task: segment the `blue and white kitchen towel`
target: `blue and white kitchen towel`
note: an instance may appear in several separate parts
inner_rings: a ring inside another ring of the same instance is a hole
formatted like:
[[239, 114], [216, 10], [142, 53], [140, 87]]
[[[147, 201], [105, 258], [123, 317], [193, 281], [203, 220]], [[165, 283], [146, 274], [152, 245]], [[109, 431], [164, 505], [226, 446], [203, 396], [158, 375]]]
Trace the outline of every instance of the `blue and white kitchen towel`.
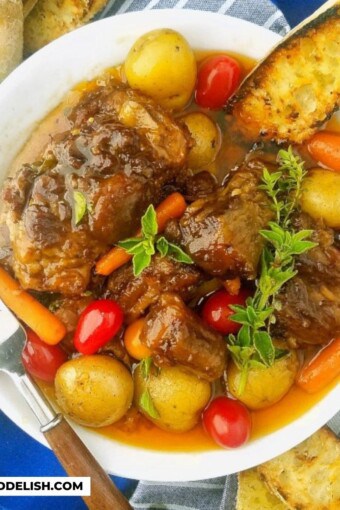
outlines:
[[[237, 476], [233, 475], [195, 482], [164, 483], [140, 481], [130, 501], [135, 510], [235, 510], [237, 487]], [[97, 15], [96, 19], [122, 13], [142, 10], [171, 8], [178, 9], [190, 9], [216, 12], [247, 20], [283, 35], [289, 31], [289, 26], [281, 11], [269, 0], [110, 0], [103, 11]], [[340, 422], [340, 415], [329, 423], [335, 432], [339, 434]]]
[[163, 9], [167, 8], [180, 9], [189, 9], [214, 12], [225, 14], [252, 22], [283, 35], [288, 32], [289, 26], [281, 11], [269, 0], [109, 0], [105, 8], [97, 15], [95, 19], [100, 19], [104, 17], [130, 12], [153, 9]]

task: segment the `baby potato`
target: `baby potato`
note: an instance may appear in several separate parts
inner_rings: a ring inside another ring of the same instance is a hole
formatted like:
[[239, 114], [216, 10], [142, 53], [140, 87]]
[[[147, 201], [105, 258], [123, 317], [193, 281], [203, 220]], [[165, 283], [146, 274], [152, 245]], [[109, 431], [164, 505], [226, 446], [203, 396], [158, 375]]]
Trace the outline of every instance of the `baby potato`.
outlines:
[[249, 369], [247, 382], [244, 390], [241, 396], [238, 392], [241, 374], [241, 372], [233, 362], [229, 364], [227, 373], [228, 381], [228, 387], [231, 394], [241, 401], [250, 409], [254, 410], [268, 407], [279, 401], [288, 391], [293, 383], [299, 367], [297, 355], [295, 351], [290, 351], [287, 355], [275, 361], [271, 367], [257, 368], [253, 368]]
[[194, 145], [190, 150], [188, 158], [189, 167], [195, 170], [206, 166], [213, 162], [219, 149], [220, 143], [220, 134], [217, 125], [205, 114], [198, 112], [193, 112], [182, 117], [182, 121], [186, 124], [194, 141]]
[[196, 81], [197, 69], [194, 53], [182, 35], [171, 29], [159, 29], [147, 33], [138, 39], [129, 52], [124, 65], [125, 75], [130, 86], [141, 91], [156, 100], [162, 106], [169, 109], [180, 110], [187, 104], [193, 92]]
[[303, 182], [302, 192], [300, 200], [301, 209], [315, 219], [323, 219], [326, 225], [333, 228], [340, 228], [340, 174], [336, 172], [316, 168], [310, 171]]
[[55, 391], [58, 404], [63, 412], [79, 424], [94, 427], [100, 427], [112, 424], [117, 421], [126, 413], [132, 402], [133, 396], [133, 381], [130, 373], [123, 364], [111, 357], [102, 355], [91, 355], [78, 357], [67, 362], [58, 369], [55, 380]]
[[[211, 388], [209, 383], [188, 372], [179, 366], [167, 367], [163, 367], [158, 374], [152, 370], [147, 379], [144, 379], [139, 364], [134, 373], [135, 393], [134, 400], [136, 405], [145, 416], [162, 429], [178, 432], [183, 432], [192, 429], [198, 422], [200, 418], [200, 413], [210, 400], [211, 392]], [[144, 392], [148, 392], [158, 416], [159, 417], [151, 417], [141, 405], [141, 397]]]

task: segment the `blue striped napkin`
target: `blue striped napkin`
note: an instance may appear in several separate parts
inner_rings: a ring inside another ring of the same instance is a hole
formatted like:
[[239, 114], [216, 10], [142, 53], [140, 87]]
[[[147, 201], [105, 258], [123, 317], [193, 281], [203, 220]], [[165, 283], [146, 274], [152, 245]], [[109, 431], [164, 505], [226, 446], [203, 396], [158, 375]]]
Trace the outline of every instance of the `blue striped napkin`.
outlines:
[[[130, 501], [135, 510], [235, 510], [237, 487], [237, 475], [192, 482], [162, 483], [156, 482], [140, 481]], [[110, 0], [102, 12], [97, 15], [96, 19], [122, 13], [149, 9], [180, 8], [209, 11], [225, 14], [250, 21], [285, 36], [289, 29], [289, 25], [282, 13], [270, 0]], [[340, 430], [340, 413], [329, 424], [338, 435]]]
[[269, 0], [109, 0], [105, 8], [97, 15], [95, 19], [99, 19], [116, 14], [121, 14], [127, 12], [154, 9], [163, 9], [167, 8], [182, 9], [190, 9], [214, 12], [225, 14], [250, 21], [283, 35], [288, 32], [289, 26], [281, 11]]

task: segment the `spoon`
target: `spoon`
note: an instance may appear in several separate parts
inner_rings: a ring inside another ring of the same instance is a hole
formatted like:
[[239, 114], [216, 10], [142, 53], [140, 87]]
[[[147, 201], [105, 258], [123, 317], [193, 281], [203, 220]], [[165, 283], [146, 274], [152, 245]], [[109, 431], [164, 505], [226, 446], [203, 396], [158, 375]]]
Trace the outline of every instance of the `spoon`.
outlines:
[[115, 486], [108, 476], [61, 414], [57, 414], [53, 409], [31, 376], [25, 372], [21, 359], [21, 354], [26, 341], [26, 334], [24, 329], [0, 299], [0, 371], [9, 375], [39, 421], [41, 431], [68, 475], [74, 477], [91, 477], [91, 496], [84, 496], [83, 499], [90, 510], [133, 510], [127, 500]]

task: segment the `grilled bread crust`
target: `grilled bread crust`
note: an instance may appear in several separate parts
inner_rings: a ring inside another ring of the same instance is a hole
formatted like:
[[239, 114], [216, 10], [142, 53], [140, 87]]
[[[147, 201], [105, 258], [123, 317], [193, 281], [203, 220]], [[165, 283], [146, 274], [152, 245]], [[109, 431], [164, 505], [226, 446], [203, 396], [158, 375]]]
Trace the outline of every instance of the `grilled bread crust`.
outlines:
[[286, 505], [290, 510], [339, 510], [340, 506], [340, 441], [329, 429], [323, 428], [299, 445], [286, 453], [258, 467], [258, 471], [273, 494], [277, 495]]
[[22, 61], [23, 36], [23, 5], [21, 0], [0, 0], [0, 82]]
[[276, 48], [273, 52], [241, 86], [227, 106], [227, 110], [237, 118], [241, 129], [247, 136], [257, 139], [261, 138], [283, 142], [300, 143], [309, 138], [340, 106], [340, 75], [339, 71], [340, 53], [340, 1], [335, 6], [329, 9], [299, 30]]
[[287, 510], [287, 506], [279, 500], [276, 496], [271, 493], [263, 481], [255, 468], [238, 473], [238, 488], [236, 506], [236, 510]]
[[105, 6], [108, 0], [39, 0], [27, 17], [25, 21], [24, 34], [24, 51], [25, 55], [31, 54], [53, 40], [70, 31], [83, 25], [87, 22]]

